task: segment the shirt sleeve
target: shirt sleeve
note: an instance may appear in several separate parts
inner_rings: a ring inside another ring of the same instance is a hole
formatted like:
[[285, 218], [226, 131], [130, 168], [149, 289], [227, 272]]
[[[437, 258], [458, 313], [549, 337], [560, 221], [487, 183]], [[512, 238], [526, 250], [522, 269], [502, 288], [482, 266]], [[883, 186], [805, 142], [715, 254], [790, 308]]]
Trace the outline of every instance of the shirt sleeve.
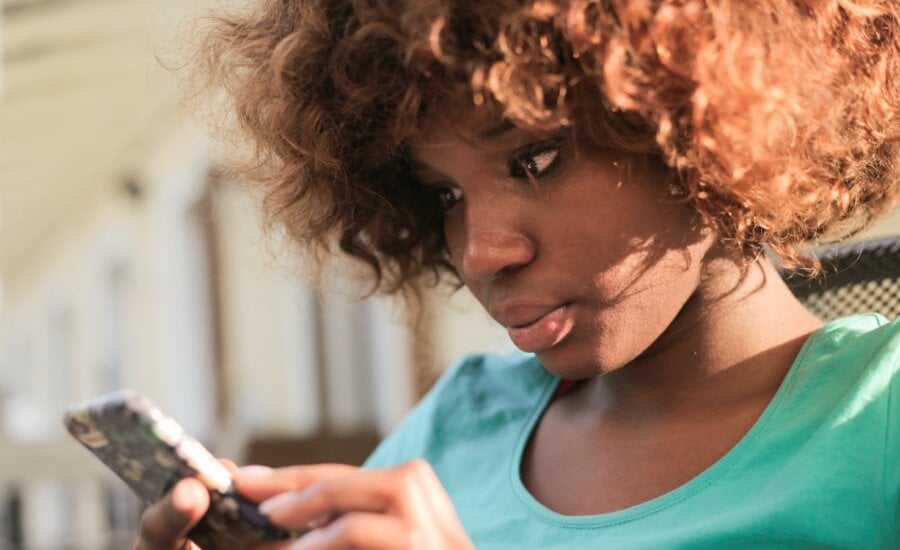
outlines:
[[376, 448], [362, 466], [367, 469], [392, 466], [406, 462], [415, 458], [424, 458], [429, 430], [430, 408], [427, 395], [420, 403], [413, 408], [396, 429], [389, 434]]
[[896, 328], [889, 345], [888, 362], [888, 395], [884, 465], [884, 486], [886, 491], [887, 509], [892, 515], [894, 522], [893, 531], [896, 538], [900, 541], [900, 320], [895, 320], [891, 325]]
[[[886, 474], [885, 486], [888, 492], [888, 509], [893, 510], [894, 520], [894, 531], [900, 539], [900, 375], [895, 367], [893, 372], [889, 398], [886, 454], [885, 458]], [[895, 359], [900, 363], [900, 355]]]

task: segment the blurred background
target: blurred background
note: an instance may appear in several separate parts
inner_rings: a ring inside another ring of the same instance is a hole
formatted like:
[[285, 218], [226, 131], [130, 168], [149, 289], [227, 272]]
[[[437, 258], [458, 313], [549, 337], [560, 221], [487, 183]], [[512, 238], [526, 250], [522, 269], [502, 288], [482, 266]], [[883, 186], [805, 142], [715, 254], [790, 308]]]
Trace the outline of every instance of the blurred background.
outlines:
[[0, 345], [0, 549], [129, 549], [140, 510], [136, 497], [66, 433], [60, 420], [63, 409], [106, 391], [126, 386], [150, 397], [216, 453], [243, 463], [361, 462], [383, 434], [390, 430], [453, 358], [468, 350], [506, 348], [505, 336], [462, 292], [448, 300], [448, 292], [427, 297], [421, 321], [412, 328], [401, 303], [385, 298], [359, 301], [360, 288], [331, 276], [327, 290], [314, 290], [297, 274], [304, 268], [261, 231], [257, 196], [222, 173], [215, 148], [185, 106], [177, 75], [163, 68], [155, 56], [171, 53], [211, 2], [200, 0], [0, 0]]
[[[505, 333], [485, 317], [465, 291], [427, 295], [420, 322], [409, 324], [402, 303], [383, 298], [360, 301], [354, 283], [330, 277], [327, 290], [315, 290], [296, 274], [304, 270], [261, 230], [257, 196], [224, 174], [216, 148], [184, 107], [176, 75], [162, 68], [155, 56], [173, 49], [193, 20], [213, 4], [200, 0], [0, 0], [0, 367], [0, 549], [128, 549], [139, 514], [137, 499], [66, 434], [60, 420], [64, 408], [106, 391], [126, 386], [150, 397], [216, 453], [246, 463], [281, 464], [326, 461], [360, 462], [454, 358], [468, 351], [509, 349]], [[900, 217], [895, 213], [866, 235], [900, 234]]]

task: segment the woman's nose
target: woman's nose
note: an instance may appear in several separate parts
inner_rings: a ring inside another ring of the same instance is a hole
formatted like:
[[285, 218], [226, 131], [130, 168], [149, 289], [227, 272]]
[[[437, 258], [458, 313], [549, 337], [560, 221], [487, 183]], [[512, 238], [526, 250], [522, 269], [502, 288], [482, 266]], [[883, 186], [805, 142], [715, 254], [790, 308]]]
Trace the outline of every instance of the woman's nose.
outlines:
[[494, 280], [500, 275], [514, 271], [530, 263], [534, 259], [536, 250], [534, 242], [521, 231], [505, 221], [498, 219], [485, 218], [466, 224], [461, 256], [457, 262], [457, 268], [464, 280], [483, 282]]

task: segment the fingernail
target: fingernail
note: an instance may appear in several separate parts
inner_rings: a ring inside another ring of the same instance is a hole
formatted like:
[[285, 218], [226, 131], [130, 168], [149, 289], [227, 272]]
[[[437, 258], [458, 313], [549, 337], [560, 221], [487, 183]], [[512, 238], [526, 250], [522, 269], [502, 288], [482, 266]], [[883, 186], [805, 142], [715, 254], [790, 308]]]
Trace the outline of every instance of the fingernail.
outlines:
[[268, 477], [272, 475], [273, 469], [269, 467], [260, 465], [251, 465], [242, 467], [237, 470], [237, 476], [246, 479], [256, 479]]
[[317, 529], [325, 526], [331, 522], [334, 518], [333, 514], [328, 513], [317, 517], [310, 521], [307, 525], [309, 529]]
[[322, 547], [322, 540], [323, 534], [319, 531], [311, 531], [301, 537], [291, 546], [291, 550], [303, 550]]
[[264, 515], [268, 516], [273, 513], [277, 513], [277, 511], [295, 499], [294, 495], [290, 493], [281, 493], [283, 494], [276, 495], [262, 502], [259, 506], [259, 511]]

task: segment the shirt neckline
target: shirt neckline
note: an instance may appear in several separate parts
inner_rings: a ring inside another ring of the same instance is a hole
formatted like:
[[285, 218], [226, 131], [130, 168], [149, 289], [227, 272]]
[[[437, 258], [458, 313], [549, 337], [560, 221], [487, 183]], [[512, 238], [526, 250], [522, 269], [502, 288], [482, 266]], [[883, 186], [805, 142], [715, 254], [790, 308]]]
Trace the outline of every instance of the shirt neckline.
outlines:
[[524, 485], [521, 476], [521, 467], [525, 448], [559, 383], [560, 379], [548, 373], [539, 398], [523, 425], [509, 461], [509, 479], [513, 493], [529, 511], [543, 521], [569, 528], [593, 528], [610, 527], [639, 519], [656, 513], [685, 501], [710, 486], [723, 475], [748, 452], [765, 431], [782, 404], [814, 343], [824, 331], [827, 324], [815, 331], [807, 338], [774, 396], [751, 428], [730, 450], [717, 461], [685, 484], [652, 499], [624, 509], [606, 513], [586, 515], [565, 515], [550, 509], [535, 498]]

